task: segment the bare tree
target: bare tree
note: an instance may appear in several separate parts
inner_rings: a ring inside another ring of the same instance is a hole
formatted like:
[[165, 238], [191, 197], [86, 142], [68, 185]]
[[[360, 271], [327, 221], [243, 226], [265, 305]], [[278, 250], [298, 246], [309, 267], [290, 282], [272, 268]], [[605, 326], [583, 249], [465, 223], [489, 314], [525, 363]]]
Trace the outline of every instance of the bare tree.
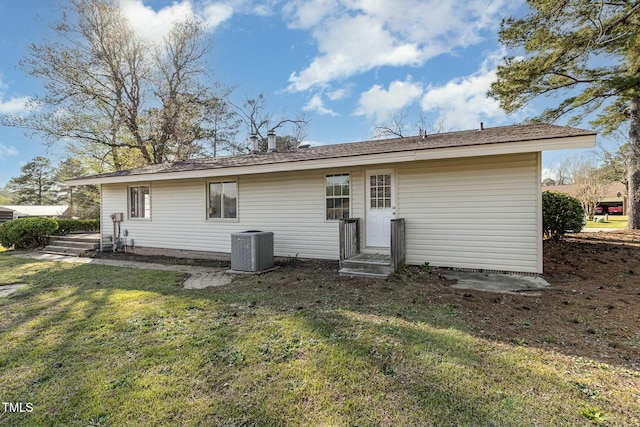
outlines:
[[374, 129], [374, 138], [378, 139], [387, 138], [404, 138], [407, 134], [407, 122], [409, 115], [409, 110], [406, 108], [402, 108], [389, 116], [389, 118], [386, 122], [376, 125]]
[[[290, 118], [284, 109], [278, 114], [271, 112], [268, 108], [266, 97], [262, 92], [256, 97], [251, 97], [247, 96], [241, 106], [234, 105], [236, 111], [238, 115], [248, 131], [248, 135], [257, 135], [259, 142], [259, 147], [261, 151], [266, 151], [267, 147], [267, 133], [271, 130], [280, 134], [276, 140], [278, 151], [287, 151], [295, 149], [306, 137], [306, 131], [308, 127], [309, 121], [304, 112], [298, 113], [294, 118]], [[249, 150], [248, 141], [236, 146], [236, 152], [245, 152]]]
[[78, 149], [98, 146], [106, 163], [117, 170], [130, 166], [123, 158], [136, 159], [141, 164], [152, 164], [183, 159], [203, 154], [207, 143], [213, 137], [212, 129], [202, 126], [210, 123], [210, 118], [220, 113], [221, 101], [215, 92], [220, 86], [209, 82], [204, 59], [210, 49], [199, 23], [192, 21], [176, 22], [161, 44], [146, 42], [137, 36], [122, 13], [118, 0], [69, 0], [61, 21], [51, 28], [56, 36], [52, 41], [29, 45], [30, 56], [21, 61], [21, 67], [44, 82], [45, 95], [33, 99], [38, 111], [26, 117], [3, 117], [3, 124], [22, 127], [45, 136], [51, 145], [67, 139]]
[[597, 205], [605, 195], [605, 189], [607, 182], [602, 172], [596, 164], [595, 160], [592, 158], [577, 158], [572, 163], [571, 170], [572, 180], [575, 187], [575, 196], [580, 202], [588, 219], [592, 220], [595, 214]]
[[551, 169], [551, 178], [555, 184], [552, 185], [566, 185], [574, 183], [573, 182], [572, 172], [576, 158], [565, 158], [560, 162], [555, 164]]
[[423, 112], [420, 113], [414, 127], [407, 124], [410, 116], [410, 112], [406, 107], [398, 110], [390, 116], [387, 122], [376, 125], [374, 129], [373, 138], [377, 139], [388, 138], [403, 138], [407, 136], [433, 134], [444, 132], [444, 120], [442, 119], [434, 125], [429, 121]]

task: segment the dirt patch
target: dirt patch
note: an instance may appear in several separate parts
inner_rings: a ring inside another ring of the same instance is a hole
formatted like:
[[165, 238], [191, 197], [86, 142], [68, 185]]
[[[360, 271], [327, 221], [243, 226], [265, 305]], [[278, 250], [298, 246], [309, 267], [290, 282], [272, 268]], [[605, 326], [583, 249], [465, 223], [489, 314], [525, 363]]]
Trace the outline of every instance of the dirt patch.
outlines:
[[[382, 293], [396, 299], [399, 307], [415, 304], [429, 304], [450, 308], [468, 325], [476, 336], [508, 343], [542, 348], [573, 356], [580, 356], [640, 370], [640, 231], [617, 231], [569, 235], [562, 243], [544, 241], [544, 276], [551, 286], [540, 290], [539, 296], [525, 296], [456, 289], [437, 270], [408, 267], [402, 274], [392, 276], [387, 281], [342, 278], [337, 275], [337, 262], [291, 259], [276, 262], [281, 267], [274, 272], [256, 277], [237, 277], [234, 281], [259, 283], [263, 286], [278, 288], [280, 292], [294, 292], [300, 295], [300, 306], [320, 303], [309, 299], [312, 294], [304, 289], [330, 288], [335, 293], [333, 302], [321, 301], [325, 303], [348, 305], [367, 305], [368, 293], [372, 301]], [[166, 257], [153, 257], [107, 253], [100, 257], [228, 268], [229, 262], [189, 260]]]
[[155, 263], [170, 265], [175, 265], [198, 266], [218, 268], [224, 268], [228, 269], [230, 266], [230, 261], [201, 259], [180, 258], [156, 255], [158, 256], [139, 255], [131, 253], [119, 252], [113, 253], [115, 252], [106, 251], [108, 252], [98, 252], [91, 254], [97, 258], [121, 260], [142, 262]]
[[541, 295], [535, 298], [507, 295], [487, 295], [470, 291], [457, 295], [456, 303], [460, 308], [461, 313], [477, 333], [488, 338], [549, 349], [571, 355], [575, 355], [640, 369], [640, 231], [621, 230], [609, 232], [571, 234], [562, 243], [544, 241], [544, 277], [552, 286], [541, 291]]

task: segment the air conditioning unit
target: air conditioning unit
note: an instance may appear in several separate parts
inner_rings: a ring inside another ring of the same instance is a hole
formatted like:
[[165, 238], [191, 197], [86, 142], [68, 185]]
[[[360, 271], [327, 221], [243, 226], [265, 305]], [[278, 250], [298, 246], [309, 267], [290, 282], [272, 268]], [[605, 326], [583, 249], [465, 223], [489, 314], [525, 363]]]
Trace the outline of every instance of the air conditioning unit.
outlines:
[[273, 233], [260, 231], [250, 230], [251, 231], [240, 232], [231, 234], [231, 270], [245, 272], [256, 272], [270, 269], [274, 267]]

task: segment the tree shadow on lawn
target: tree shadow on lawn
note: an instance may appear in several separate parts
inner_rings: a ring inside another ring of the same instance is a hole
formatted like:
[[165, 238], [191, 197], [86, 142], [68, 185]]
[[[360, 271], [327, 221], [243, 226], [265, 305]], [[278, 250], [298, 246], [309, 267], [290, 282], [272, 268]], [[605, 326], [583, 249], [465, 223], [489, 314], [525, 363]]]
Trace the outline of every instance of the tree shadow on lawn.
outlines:
[[[320, 379], [311, 378], [306, 391], [322, 381], [342, 387], [331, 398], [339, 403], [334, 409], [350, 408], [348, 423], [368, 425], [422, 425], [427, 420], [435, 425], [521, 425], [528, 423], [546, 425], [577, 425], [585, 422], [579, 410], [587, 405], [604, 407], [612, 419], [638, 420], [638, 410], [627, 418], [625, 411], [633, 407], [633, 387], [628, 387], [626, 374], [612, 382], [620, 382], [591, 400], [585, 397], [581, 384], [591, 381], [600, 374], [592, 362], [579, 363], [538, 349], [505, 344], [474, 337], [458, 318], [455, 306], [434, 303], [433, 288], [395, 283], [334, 278], [335, 285], [314, 285], [282, 272], [282, 286], [269, 286], [254, 302], [244, 297], [247, 310], [267, 309], [271, 313], [285, 313], [287, 321], [298, 325], [286, 338], [280, 335], [262, 337], [260, 342], [285, 341], [280, 347], [297, 347], [295, 360], [306, 367], [307, 372], [317, 372]], [[256, 386], [264, 392], [255, 395], [261, 397], [273, 395], [273, 376]], [[626, 390], [618, 408], [607, 400], [607, 395], [618, 393], [617, 385]], [[300, 344], [300, 329], [310, 337], [305, 345]], [[260, 404], [270, 407], [279, 406], [268, 398]], [[351, 395], [367, 397], [354, 403]], [[304, 406], [307, 395], [302, 395], [298, 404]], [[248, 344], [238, 343], [239, 348], [247, 348]], [[313, 299], [308, 296], [315, 291], [317, 295]], [[436, 289], [444, 283], [433, 283]], [[287, 280], [298, 282], [288, 286]], [[633, 384], [640, 385], [636, 377]]]
[[261, 276], [238, 278], [230, 286], [191, 292], [179, 289], [180, 274], [90, 265], [53, 265], [23, 278], [31, 286], [0, 302], [1, 311], [8, 314], [1, 320], [0, 339], [7, 344], [0, 351], [2, 400], [34, 402], [33, 414], [0, 414], [0, 423], [31, 425], [265, 425], [463, 425], [582, 424], [585, 420], [579, 412], [586, 405], [604, 407], [612, 420], [637, 421], [638, 413], [625, 404], [630, 392], [610, 401], [607, 389], [585, 397], [583, 383], [598, 374], [589, 364], [568, 374], [566, 361], [547, 356], [542, 351], [509, 346], [473, 337], [458, 316], [456, 307], [438, 300], [437, 289], [445, 284], [436, 280], [431, 285], [345, 279], [326, 274], [320, 284], [294, 269]]

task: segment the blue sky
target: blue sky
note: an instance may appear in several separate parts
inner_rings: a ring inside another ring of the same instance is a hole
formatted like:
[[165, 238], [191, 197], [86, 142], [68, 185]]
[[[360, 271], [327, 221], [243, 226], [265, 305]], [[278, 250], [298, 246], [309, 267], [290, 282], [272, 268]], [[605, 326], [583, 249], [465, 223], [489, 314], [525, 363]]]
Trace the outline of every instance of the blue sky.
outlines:
[[[441, 122], [445, 131], [478, 128], [481, 121], [488, 127], [518, 123], [542, 110], [545, 101], [534, 103], [527, 110], [508, 116], [500, 109], [496, 101], [486, 98], [486, 92], [495, 77], [495, 70], [505, 52], [496, 39], [501, 18], [526, 13], [525, 1], [503, 0], [444, 1], [440, 0], [310, 0], [281, 1], [225, 0], [119, 0], [135, 29], [144, 37], [160, 39], [173, 20], [183, 17], [197, 17], [203, 21], [214, 45], [209, 62], [215, 77], [227, 85], [236, 87], [232, 96], [237, 103], [246, 97], [265, 93], [271, 110], [277, 113], [284, 109], [291, 115], [304, 110], [310, 120], [306, 141], [316, 145], [371, 139], [376, 124], [388, 121], [390, 116], [402, 109], [410, 113], [407, 123], [415, 134], [417, 116], [422, 113], [433, 126]], [[48, 26], [56, 21], [59, 11], [55, 3], [45, 0], [0, 1], [0, 113], [22, 113], [27, 100], [41, 89], [41, 83], [19, 69], [17, 62], [27, 54], [26, 47], [29, 43], [40, 43], [53, 35]], [[61, 145], [47, 149], [38, 136], [25, 135], [21, 129], [0, 127], [0, 187], [20, 172], [20, 166], [35, 156], [48, 156], [54, 165], [65, 155]], [[569, 152], [550, 152], [544, 155], [543, 168], [551, 167]]]

